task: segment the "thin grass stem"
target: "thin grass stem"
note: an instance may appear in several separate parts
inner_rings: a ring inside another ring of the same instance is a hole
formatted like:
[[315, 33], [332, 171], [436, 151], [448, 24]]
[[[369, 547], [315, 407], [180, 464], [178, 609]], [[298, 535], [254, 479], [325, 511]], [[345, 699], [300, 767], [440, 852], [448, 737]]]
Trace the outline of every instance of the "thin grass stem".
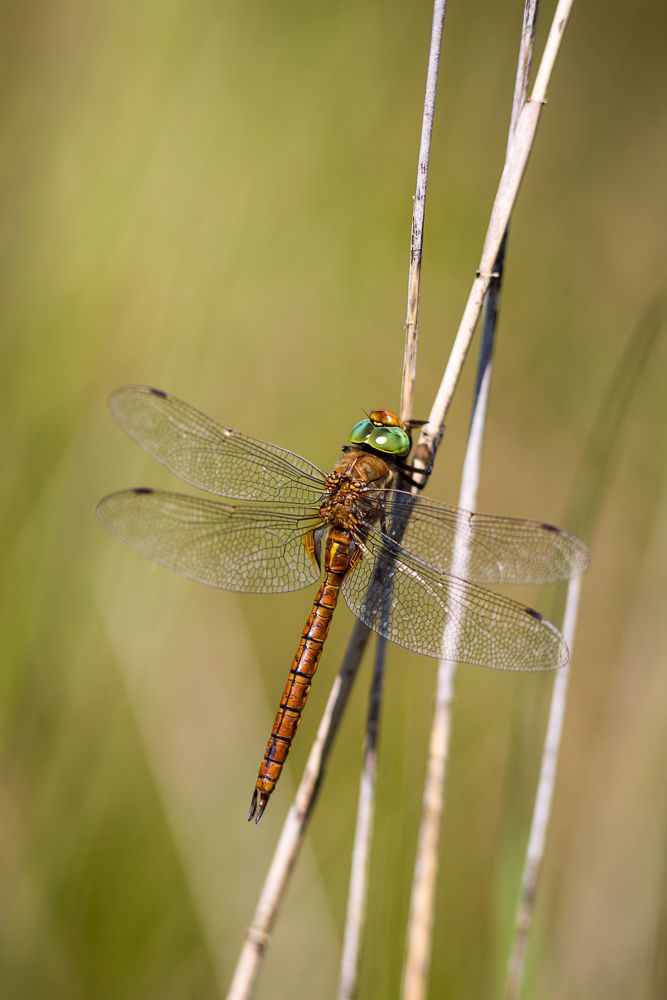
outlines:
[[408, 421], [413, 415], [414, 392], [416, 372], [421, 273], [425, 207], [431, 143], [443, 26], [446, 12], [446, 0], [434, 0], [431, 36], [419, 152], [415, 195], [413, 202], [408, 289], [403, 370], [400, 407], [399, 414], [404, 421]]
[[342, 1000], [351, 1000], [357, 993], [359, 964], [366, 916], [366, 908], [375, 805], [375, 792], [377, 768], [377, 752], [387, 639], [378, 635], [373, 676], [371, 684], [360, 781], [354, 842], [349, 887], [338, 996]]
[[[522, 877], [514, 937], [509, 960], [504, 1000], [514, 1000], [518, 997], [524, 972], [528, 935], [532, 922], [538, 881], [541, 869], [552, 802], [570, 677], [570, 662], [557, 671], [553, 687], [549, 718], [530, 833]], [[563, 633], [571, 654], [573, 649], [581, 590], [581, 577], [576, 577], [569, 581], [563, 627]]]

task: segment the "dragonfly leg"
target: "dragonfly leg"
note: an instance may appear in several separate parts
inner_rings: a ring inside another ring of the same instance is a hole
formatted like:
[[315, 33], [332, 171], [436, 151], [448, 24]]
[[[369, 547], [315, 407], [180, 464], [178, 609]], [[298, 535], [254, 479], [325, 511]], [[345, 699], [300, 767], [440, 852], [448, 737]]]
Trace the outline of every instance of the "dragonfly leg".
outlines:
[[[420, 490], [424, 488], [433, 469], [432, 464], [425, 468], [419, 466], [407, 464], [400, 465], [400, 475], [402, 480], [408, 485], [416, 488]], [[409, 475], [414, 472], [415, 476]]]

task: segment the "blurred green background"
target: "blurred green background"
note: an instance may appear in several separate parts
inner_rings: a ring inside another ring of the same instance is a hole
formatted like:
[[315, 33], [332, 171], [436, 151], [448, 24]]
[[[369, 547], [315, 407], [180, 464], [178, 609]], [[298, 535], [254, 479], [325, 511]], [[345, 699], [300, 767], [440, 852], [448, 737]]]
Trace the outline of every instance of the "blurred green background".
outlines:
[[[0, 983], [5, 998], [213, 998], [222, 996], [350, 628], [350, 613], [341, 608], [285, 776], [259, 827], [245, 820], [255, 773], [312, 594], [245, 598], [206, 589], [152, 567], [105, 536], [91, 516], [97, 498], [124, 485], [176, 485], [114, 426], [104, 402], [115, 385], [146, 382], [170, 390], [226, 423], [291, 448], [327, 469], [363, 408], [398, 407], [410, 220], [431, 14], [428, 2], [260, 3], [3, 1], [0, 190], [2, 553], [0, 619]], [[561, 522], [594, 416], [634, 326], [665, 278], [667, 148], [663, 5], [576, 4], [513, 223], [480, 501], [482, 509]], [[665, 432], [667, 413], [665, 350], [660, 344], [630, 416], [593, 547], [593, 567], [586, 581], [560, 769], [524, 997], [638, 1000], [667, 995], [665, 853], [666, 618]], [[431, 995], [481, 1000], [501, 993], [552, 678], [460, 669], [440, 876]], [[476, 265], [504, 151], [523, 4], [451, 2], [447, 17], [428, 201], [416, 414], [428, 413]], [[369, 672], [366, 662], [336, 746], [328, 777], [263, 970], [258, 997], [331, 997], [337, 978]], [[370, 910], [360, 993], [366, 999], [398, 996], [435, 663], [392, 649], [383, 722]], [[455, 503], [470, 402], [472, 360], [452, 411], [429, 494]], [[541, 42], [555, 4], [541, 5]], [[545, 611], [550, 595], [526, 592]]]

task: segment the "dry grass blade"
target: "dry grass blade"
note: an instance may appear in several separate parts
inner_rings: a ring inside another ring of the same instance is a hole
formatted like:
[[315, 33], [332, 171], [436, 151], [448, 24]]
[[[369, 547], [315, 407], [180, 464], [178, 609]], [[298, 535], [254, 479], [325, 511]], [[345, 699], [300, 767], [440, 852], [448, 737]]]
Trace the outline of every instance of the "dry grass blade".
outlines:
[[[536, 890], [543, 856], [550, 814], [570, 676], [570, 663], [557, 672], [554, 683], [548, 724], [543, 751], [542, 764], [521, 886], [515, 934], [509, 965], [505, 996], [505, 1000], [514, 1000], [519, 994], [524, 967], [528, 933], [532, 920]], [[581, 589], [581, 577], [576, 577], [569, 582], [563, 628], [563, 633], [569, 649], [573, 650]]]

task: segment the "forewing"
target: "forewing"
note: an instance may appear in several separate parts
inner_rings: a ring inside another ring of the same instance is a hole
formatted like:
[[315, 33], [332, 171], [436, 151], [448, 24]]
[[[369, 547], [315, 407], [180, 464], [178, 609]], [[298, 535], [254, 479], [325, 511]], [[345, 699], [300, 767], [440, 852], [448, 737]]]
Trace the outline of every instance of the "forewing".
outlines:
[[117, 492], [106, 497], [97, 505], [96, 513], [101, 523], [108, 532], [150, 560], [203, 584], [240, 592], [273, 593], [299, 589], [315, 582], [320, 577], [320, 571], [306, 544], [307, 535], [319, 523], [301, 505], [234, 504], [168, 492], [139, 489]]
[[109, 397], [109, 408], [123, 430], [140, 446], [184, 481], [218, 495], [247, 500], [315, 501], [322, 493], [324, 476], [319, 469], [298, 455], [221, 425], [181, 400], [162, 391], [143, 386], [127, 386], [117, 390]]
[[378, 496], [383, 498], [387, 525], [396, 517], [404, 523], [402, 545], [418, 559], [443, 572], [452, 572], [478, 583], [547, 583], [582, 574], [588, 568], [589, 556], [587, 548], [578, 538], [548, 523], [469, 512], [401, 491], [378, 491]]
[[350, 609], [368, 626], [398, 644], [425, 655], [505, 670], [543, 670], [555, 668], [567, 663], [568, 653], [565, 641], [555, 627], [534, 610], [462, 579], [437, 572], [382, 536], [378, 531], [371, 530], [362, 545], [362, 556], [350, 571], [343, 584], [343, 593]]

